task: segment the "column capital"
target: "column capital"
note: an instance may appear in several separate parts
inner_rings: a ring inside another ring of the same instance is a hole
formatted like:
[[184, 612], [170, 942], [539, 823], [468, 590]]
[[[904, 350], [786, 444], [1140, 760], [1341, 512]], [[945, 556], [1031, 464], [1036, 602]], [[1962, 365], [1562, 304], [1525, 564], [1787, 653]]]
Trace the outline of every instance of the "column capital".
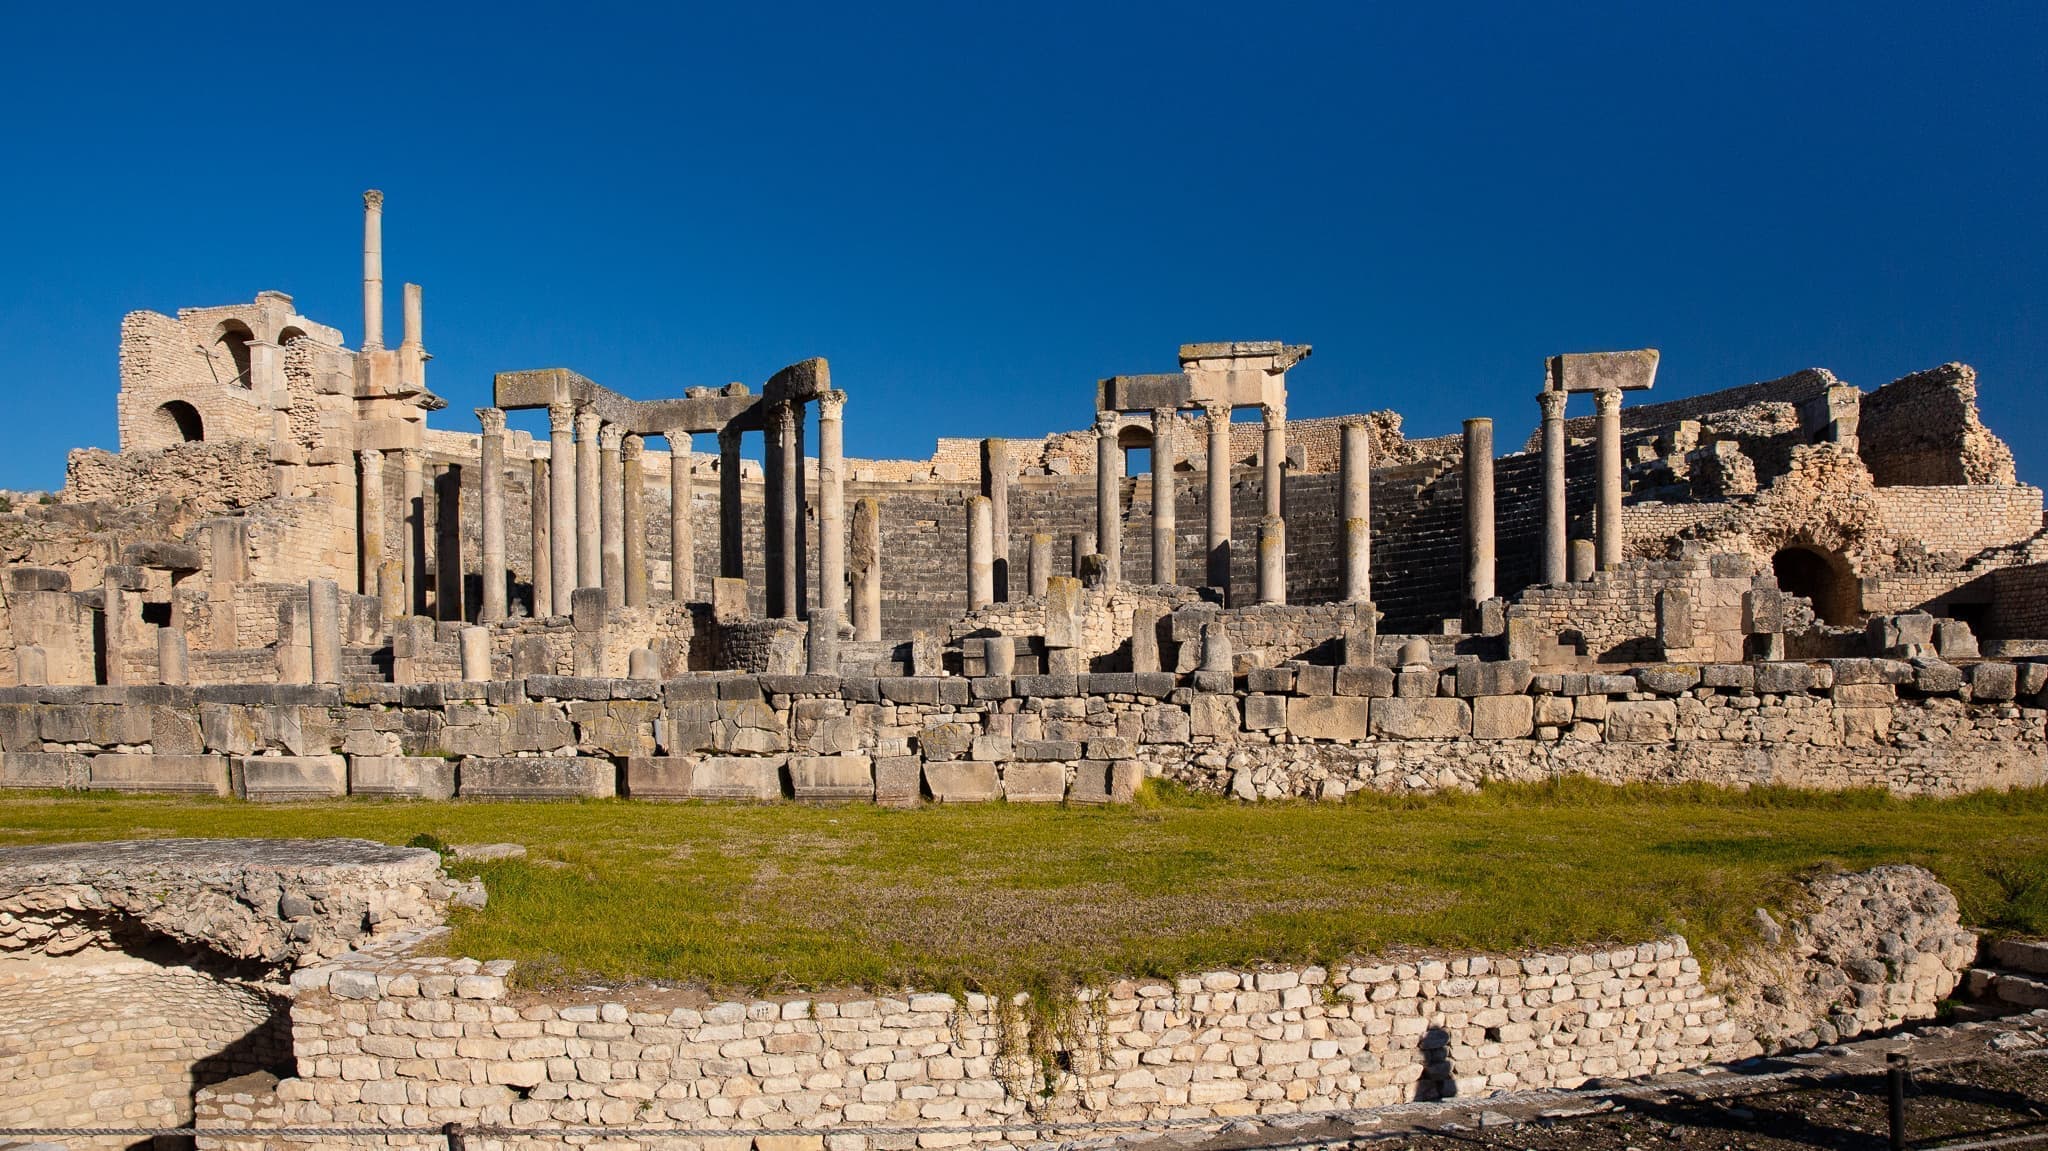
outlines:
[[1596, 412], [1599, 416], [1618, 415], [1622, 402], [1622, 392], [1617, 389], [1602, 389], [1595, 392]]
[[1537, 398], [1542, 414], [1542, 418], [1547, 421], [1561, 419], [1566, 409], [1568, 394], [1562, 391], [1545, 390], [1539, 393]]
[[381, 468], [384, 455], [382, 450], [374, 448], [365, 448], [360, 450], [359, 455], [362, 463], [366, 469], [373, 466]]
[[1099, 411], [1095, 423], [1095, 427], [1098, 437], [1109, 438], [1115, 436], [1121, 417], [1120, 413], [1111, 411]]
[[624, 429], [618, 425], [609, 423], [601, 423], [598, 429], [598, 443], [601, 451], [607, 453], [618, 453], [621, 449], [624, 436]]
[[622, 451], [625, 459], [632, 460], [640, 458], [644, 452], [644, 439], [641, 435], [634, 433], [625, 433], [621, 442]]
[[574, 417], [574, 426], [579, 439], [594, 438], [598, 436], [603, 423], [601, 416], [593, 410], [584, 408], [576, 410]]
[[384, 195], [380, 190], [372, 189], [363, 192], [363, 200], [365, 209], [380, 210], [384, 201]]
[[400, 453], [403, 467], [407, 470], [418, 470], [423, 466], [425, 454], [422, 448], [407, 447], [400, 449]]
[[817, 398], [820, 420], [842, 420], [847, 396], [843, 390], [832, 389], [820, 393]]
[[1275, 424], [1284, 423], [1286, 416], [1284, 404], [1260, 404], [1262, 421], [1269, 426]]
[[493, 407], [482, 407], [474, 410], [479, 421], [484, 435], [502, 435], [506, 427], [506, 413], [501, 409]]
[[1151, 416], [1156, 424], [1173, 419], [1177, 414], [1177, 409], [1170, 407], [1159, 407], [1151, 410]]
[[786, 429], [793, 429], [799, 418], [801, 404], [785, 400], [773, 402], [769, 406], [769, 417]]
[[1483, 427], [1490, 430], [1493, 423], [1492, 417], [1473, 417], [1463, 420], [1463, 426], [1469, 431]]
[[548, 410], [551, 433], [555, 435], [572, 435], [575, 429], [575, 409], [568, 402], [550, 403]]
[[1233, 408], [1229, 402], [1212, 400], [1204, 402], [1200, 405], [1207, 419], [1213, 423], [1219, 423], [1227, 425], [1230, 421]]

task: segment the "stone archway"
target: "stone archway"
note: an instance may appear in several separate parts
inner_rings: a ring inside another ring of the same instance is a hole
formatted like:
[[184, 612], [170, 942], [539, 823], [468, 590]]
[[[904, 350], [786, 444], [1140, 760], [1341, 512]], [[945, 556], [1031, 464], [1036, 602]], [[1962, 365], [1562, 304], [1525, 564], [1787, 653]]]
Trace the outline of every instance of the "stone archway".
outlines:
[[168, 443], [181, 442], [202, 442], [204, 438], [204, 427], [201, 415], [193, 405], [181, 400], [172, 400], [161, 405], [155, 412], [156, 430], [160, 439]]
[[1843, 557], [1811, 545], [1793, 544], [1780, 549], [1771, 557], [1771, 566], [1780, 590], [1811, 600], [1816, 615], [1829, 626], [1844, 627], [1857, 625], [1862, 616], [1860, 583]]

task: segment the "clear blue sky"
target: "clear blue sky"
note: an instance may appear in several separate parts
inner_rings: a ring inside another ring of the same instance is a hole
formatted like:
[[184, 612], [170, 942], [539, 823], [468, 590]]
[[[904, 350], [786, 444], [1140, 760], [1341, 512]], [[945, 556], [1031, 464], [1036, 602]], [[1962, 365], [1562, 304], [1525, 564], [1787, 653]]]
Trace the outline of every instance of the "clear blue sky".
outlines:
[[954, 5], [448, 7], [13, 6], [0, 60], [8, 253], [0, 279], [0, 348], [8, 408], [0, 427], [0, 487], [55, 486], [70, 445], [114, 446], [117, 330], [124, 311], [245, 301], [272, 287], [359, 342], [360, 190], [384, 189], [388, 330], [397, 335], [399, 282], [424, 283], [431, 385], [451, 401], [438, 424], [472, 430], [493, 371], [563, 364], [639, 398], [766, 375], [805, 356], [824, 355], [849, 393], [848, 452], [864, 456], [925, 455], [938, 435], [1035, 434], [1087, 425], [1098, 375], [1171, 369], [1181, 341], [1275, 337], [1317, 348], [1290, 378], [1294, 416], [1399, 408], [1413, 436], [1450, 432], [1464, 416], [1493, 415], [1510, 445], [1533, 425], [1542, 357], [1555, 351], [1660, 346], [1660, 394], [1687, 394], [1825, 365], [1865, 389], [1948, 359], [1977, 365], [1987, 420], [2017, 448], [2023, 479], [2048, 480], [2042, 377], [2048, 366], [2048, 8], [2037, 4], [1679, 5]]

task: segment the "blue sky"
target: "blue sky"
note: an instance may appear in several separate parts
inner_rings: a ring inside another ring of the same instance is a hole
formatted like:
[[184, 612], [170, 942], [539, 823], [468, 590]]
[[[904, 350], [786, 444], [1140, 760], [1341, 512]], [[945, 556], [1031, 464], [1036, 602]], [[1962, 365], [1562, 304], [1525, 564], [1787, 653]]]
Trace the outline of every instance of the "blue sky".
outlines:
[[1294, 416], [1396, 407], [1420, 436], [1489, 414], [1512, 445], [1533, 426], [1542, 357], [1557, 351], [1660, 346], [1660, 394], [1685, 394], [1826, 366], [1865, 389], [1948, 359], [1978, 366], [1986, 419], [2016, 447], [2023, 479], [2048, 480], [2041, 378], [2048, 365], [2048, 6], [1862, 5], [1036, 5], [616, 7], [293, 6], [248, 10], [38, 5], [12, 8], [0, 68], [7, 178], [0, 181], [0, 216], [11, 224], [0, 311], [8, 418], [0, 423], [0, 487], [56, 486], [70, 445], [113, 446], [118, 324], [124, 311], [245, 301], [272, 287], [359, 342], [360, 190], [384, 189], [388, 328], [396, 338], [400, 281], [424, 283], [431, 386], [451, 400], [438, 425], [471, 429], [493, 371], [563, 364], [639, 398], [768, 375], [783, 364], [823, 354], [849, 394], [848, 453], [924, 456], [938, 435], [1037, 434], [1087, 425], [1095, 377], [1172, 368], [1181, 341], [1278, 338], [1317, 348], [1289, 378]]

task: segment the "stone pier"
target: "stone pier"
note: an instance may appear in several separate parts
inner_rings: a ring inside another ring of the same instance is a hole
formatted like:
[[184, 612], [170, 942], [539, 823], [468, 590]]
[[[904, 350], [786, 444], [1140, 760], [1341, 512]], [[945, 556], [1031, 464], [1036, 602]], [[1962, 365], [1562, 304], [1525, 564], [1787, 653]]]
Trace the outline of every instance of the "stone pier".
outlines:
[[644, 607], [648, 602], [647, 542], [644, 461], [644, 440], [640, 435], [627, 433], [621, 442], [623, 582], [625, 606]]
[[1371, 437], [1369, 425], [1353, 422], [1342, 426], [1340, 442], [1340, 524], [1343, 544], [1342, 565], [1342, 597], [1345, 603], [1370, 602], [1370, 527]]
[[358, 592], [365, 595], [378, 594], [377, 582], [385, 546], [385, 529], [387, 520], [383, 466], [384, 453], [379, 449], [367, 448], [360, 451], [360, 531]]
[[1118, 414], [1106, 411], [1098, 414], [1096, 428], [1098, 438], [1097, 465], [1097, 549], [1103, 560], [1104, 583], [1113, 585], [1121, 579], [1121, 503], [1120, 484], [1122, 455], [1117, 440]]
[[1285, 523], [1281, 516], [1269, 515], [1262, 519], [1258, 555], [1258, 602], [1262, 604], [1286, 604]]
[[1495, 596], [1494, 488], [1493, 421], [1484, 417], [1465, 420], [1463, 451], [1465, 564], [1466, 568], [1466, 607], [1470, 609]]
[[1152, 411], [1153, 443], [1151, 455], [1152, 503], [1152, 584], [1171, 585], [1178, 582], [1175, 549], [1176, 523], [1176, 497], [1175, 480], [1172, 469], [1176, 412], [1168, 407]]
[[967, 506], [968, 606], [970, 611], [985, 607], [994, 602], [994, 563], [991, 501], [984, 495], [969, 498]]
[[1543, 546], [1540, 578], [1543, 584], [1562, 585], [1567, 579], [1566, 443], [1564, 417], [1568, 393], [1546, 390], [1537, 396], [1541, 411]]
[[739, 429], [728, 427], [717, 432], [719, 452], [719, 502], [720, 558], [719, 577], [724, 578], [743, 578], [745, 573], [742, 507], [742, 492], [741, 433]]
[[341, 622], [339, 585], [332, 579], [313, 579], [308, 582], [309, 619], [308, 630], [310, 652], [311, 682], [317, 684], [337, 684], [341, 682]]
[[549, 405], [551, 462], [550, 477], [551, 608], [546, 614], [556, 617], [568, 616], [571, 611], [571, 597], [578, 584], [578, 555], [577, 532], [578, 511], [577, 482], [577, 456], [574, 444], [575, 412], [568, 403]]
[[623, 430], [614, 424], [604, 423], [599, 428], [600, 584], [605, 590], [607, 609], [616, 611], [625, 604]]
[[786, 402], [772, 406], [770, 413], [769, 478], [769, 565], [767, 591], [767, 613], [774, 618], [795, 619], [799, 617], [798, 589], [804, 578], [798, 529], [803, 499], [800, 467], [801, 449], [797, 431], [801, 416], [800, 406]]
[[502, 410], [491, 407], [475, 409], [482, 430], [480, 440], [481, 493], [480, 516], [480, 574], [482, 585], [478, 618], [483, 624], [503, 620], [508, 614], [506, 576], [507, 561], [505, 542], [505, 475], [504, 442], [506, 418]]
[[671, 429], [664, 434], [670, 454], [671, 574], [672, 597], [677, 602], [691, 602], [695, 597], [694, 528], [691, 515], [691, 499], [693, 488], [691, 477], [691, 434], [684, 429]]
[[997, 602], [1006, 602], [1011, 599], [1009, 497], [1015, 474], [1015, 466], [1008, 441], [991, 437], [982, 441], [982, 493], [990, 500], [994, 565], [994, 597]]
[[1206, 536], [1206, 584], [1222, 592], [1227, 605], [1231, 580], [1232, 520], [1231, 491], [1231, 404], [1221, 401], [1204, 404], [1207, 438]]
[[576, 444], [576, 578], [575, 587], [602, 588], [602, 548], [600, 435], [603, 421], [596, 411], [579, 410], [575, 416]]
[[1261, 407], [1263, 426], [1262, 452], [1264, 513], [1260, 542], [1258, 603], [1281, 604], [1287, 600], [1283, 489], [1283, 472], [1286, 454], [1285, 408], [1278, 404], [1266, 404]]
[[529, 495], [531, 523], [531, 612], [534, 618], [547, 618], [553, 611], [551, 520], [553, 513], [549, 460], [534, 457], [530, 462], [530, 482]]
[[852, 602], [852, 619], [855, 641], [867, 643], [881, 640], [881, 564], [880, 504], [876, 498], [869, 497], [858, 500], [854, 507], [851, 530]]
[[1595, 393], [1597, 420], [1596, 424], [1598, 487], [1596, 531], [1596, 565], [1601, 570], [1612, 570], [1619, 567], [1623, 555], [1621, 429], [1620, 424], [1621, 394], [1618, 390], [1605, 389]]
[[1053, 559], [1053, 537], [1047, 533], [1035, 533], [1030, 538], [1026, 577], [1027, 595], [1034, 597], [1042, 597], [1046, 591], [1047, 582], [1050, 578]]
[[843, 421], [846, 393], [832, 389], [819, 396], [818, 530], [819, 534], [818, 597], [812, 612], [814, 634], [824, 624], [835, 630], [846, 617], [846, 537], [844, 491], [845, 478]]

